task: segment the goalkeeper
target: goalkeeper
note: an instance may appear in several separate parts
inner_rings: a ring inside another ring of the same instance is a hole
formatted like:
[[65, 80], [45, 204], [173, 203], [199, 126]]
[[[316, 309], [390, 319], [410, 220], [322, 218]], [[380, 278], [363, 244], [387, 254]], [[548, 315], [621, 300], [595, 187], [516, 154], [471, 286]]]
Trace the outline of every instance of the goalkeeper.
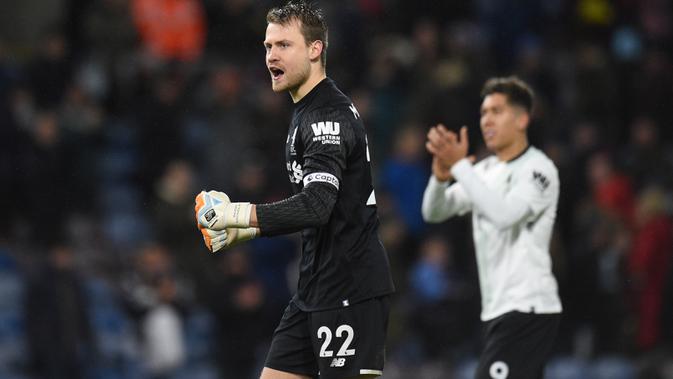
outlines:
[[196, 199], [196, 216], [206, 244], [211, 251], [215, 252], [257, 237], [301, 232], [302, 250], [298, 288], [276, 329], [261, 379], [310, 379], [318, 376], [329, 379], [368, 378], [382, 375], [384, 360], [384, 349], [389, 309], [389, 296], [394, 290], [387, 256], [378, 236], [379, 223], [370, 167], [370, 159], [364, 125], [354, 105], [325, 74], [327, 31], [321, 12], [305, 4], [291, 2], [282, 7], [273, 9], [267, 14], [266, 61], [274, 92], [288, 91], [295, 105], [285, 145], [286, 166], [294, 195], [279, 202], [257, 205], [244, 202], [232, 202], [223, 192], [201, 192]]

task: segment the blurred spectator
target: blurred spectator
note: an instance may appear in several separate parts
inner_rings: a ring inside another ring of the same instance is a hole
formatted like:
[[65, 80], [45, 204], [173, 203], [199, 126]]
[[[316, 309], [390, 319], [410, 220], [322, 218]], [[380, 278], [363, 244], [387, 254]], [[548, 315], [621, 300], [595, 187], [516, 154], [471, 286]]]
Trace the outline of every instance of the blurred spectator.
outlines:
[[[206, 108], [209, 126], [209, 141], [218, 141], [218, 144], [208, 144], [202, 147], [205, 157], [205, 169], [208, 174], [207, 185], [214, 188], [232, 188], [241, 163], [263, 158], [253, 149], [256, 143], [265, 138], [264, 133], [257, 129], [266, 126], [262, 123], [258, 126], [252, 122], [252, 108], [250, 100], [245, 96], [242, 79], [243, 72], [239, 66], [228, 64], [222, 64], [215, 67], [209, 74], [207, 96], [201, 102]], [[281, 130], [285, 133], [286, 127]]]
[[260, 358], [260, 352], [264, 350], [261, 344], [271, 335], [275, 324], [266, 304], [266, 296], [262, 285], [254, 276], [247, 256], [249, 252], [242, 248], [237, 248], [220, 255], [218, 265], [220, 276], [212, 291], [210, 306], [216, 317], [218, 330], [217, 341], [217, 354], [221, 377], [225, 379], [250, 379], [256, 374], [254, 370]]
[[67, 152], [70, 166], [78, 169], [70, 174], [71, 182], [69, 188], [70, 197], [78, 200], [72, 204], [72, 210], [91, 212], [94, 194], [98, 191], [96, 186], [99, 180], [96, 169], [95, 160], [97, 151], [100, 146], [100, 137], [104, 115], [102, 110], [94, 100], [89, 95], [82, 86], [74, 84], [67, 89], [64, 100], [58, 114], [58, 121], [61, 128], [62, 144]]
[[202, 236], [198, 231], [194, 217], [194, 197], [198, 190], [195, 186], [196, 179], [194, 169], [186, 160], [174, 160], [167, 165], [164, 173], [155, 186], [154, 198], [152, 204], [152, 217], [157, 239], [163, 246], [170, 246], [176, 264], [195, 286], [199, 300], [203, 300], [203, 296], [200, 296], [207, 287], [211, 285], [216, 271], [212, 266], [213, 257], [203, 244]]
[[616, 82], [611, 78], [615, 76], [605, 50], [599, 46], [592, 44], [586, 43], [578, 46], [575, 53], [577, 67], [575, 76], [576, 94], [576, 112], [580, 115], [586, 115], [601, 128], [600, 133], [601, 138], [605, 144], [616, 143], [618, 135], [608, 127], [619, 120], [614, 118], [617, 98], [617, 91]]
[[635, 201], [631, 181], [629, 177], [622, 173], [616, 168], [612, 157], [607, 151], [594, 153], [587, 163], [587, 172], [592, 190], [593, 199], [599, 208], [610, 216], [621, 222], [627, 227], [633, 226], [634, 206]]
[[157, 237], [164, 245], [169, 246], [174, 250], [178, 251], [178, 255], [186, 254], [191, 257], [195, 247], [200, 246], [200, 238], [193, 238], [198, 235], [196, 231], [196, 222], [193, 217], [194, 197], [196, 192], [194, 170], [188, 162], [181, 160], [174, 160], [168, 164], [163, 174], [156, 183], [154, 195], [153, 216], [157, 231]]
[[[642, 60], [633, 76], [631, 83], [633, 94], [633, 103], [629, 104], [631, 109], [638, 115], [642, 114], [651, 115], [659, 125], [670, 125], [673, 121], [673, 116], [663, 110], [661, 99], [665, 99], [673, 97], [673, 62], [671, 56], [663, 51], [656, 49], [650, 49], [645, 54]], [[667, 127], [661, 130], [663, 136], [670, 140], [673, 136], [673, 133]]]
[[661, 333], [662, 345], [664, 348], [669, 350], [673, 348], [673, 302], [667, 301], [669, 299], [673, 298], [673, 263], [669, 262], [669, 268], [665, 278], [664, 288], [662, 292], [662, 299], [663, 297], [661, 316]]
[[27, 68], [28, 84], [32, 94], [34, 95], [36, 104], [39, 108], [46, 109], [52, 109], [58, 107], [62, 99], [72, 75], [73, 68], [71, 63], [67, 44], [62, 34], [56, 31], [49, 31], [44, 37], [42, 45], [34, 59], [30, 63]]
[[639, 196], [636, 211], [636, 223], [637, 227], [628, 261], [628, 275], [635, 301], [636, 333], [636, 345], [641, 350], [648, 350], [656, 346], [661, 337], [662, 309], [665, 282], [673, 261], [673, 219], [665, 212], [666, 196], [662, 190], [653, 186], [644, 190]]
[[624, 155], [624, 162], [629, 175], [632, 179], [635, 186], [635, 190], [638, 191], [652, 184], [667, 185], [670, 187], [673, 181], [668, 175], [660, 175], [663, 173], [672, 171], [673, 167], [672, 163], [666, 155], [661, 141], [659, 128], [655, 121], [648, 117], [644, 116], [635, 119], [630, 126], [630, 134], [629, 143]]
[[184, 321], [193, 306], [193, 297], [190, 285], [179, 275], [167, 250], [161, 245], [149, 244], [139, 250], [134, 270], [126, 274], [122, 282], [127, 309], [135, 320], [140, 338], [146, 369], [151, 378], [156, 379], [169, 378], [184, 366], [185, 360]]
[[413, 329], [419, 334], [425, 354], [432, 359], [441, 354], [448, 354], [452, 351], [460, 351], [460, 346], [465, 343], [468, 337], [474, 337], [469, 333], [474, 329], [467, 326], [471, 324], [474, 328], [474, 316], [471, 312], [478, 308], [478, 304], [470, 299], [477, 295], [470, 288], [467, 282], [455, 265], [453, 248], [444, 238], [434, 236], [423, 240], [420, 246], [419, 258], [409, 271], [410, 289], [409, 297], [414, 302], [409, 319]]
[[382, 188], [391, 194], [395, 203], [395, 206], [406, 226], [412, 234], [419, 235], [426, 226], [419, 211], [428, 175], [424, 147], [424, 134], [421, 128], [414, 125], [409, 125], [402, 128], [396, 135], [394, 139], [394, 146], [391, 155], [384, 164], [381, 179]]
[[220, 55], [229, 56], [235, 50], [237, 59], [248, 60], [261, 53], [261, 41], [263, 41], [263, 29], [257, 21], [263, 19], [264, 15], [259, 7], [255, 7], [254, 1], [248, 0], [205, 0], [205, 4], [207, 12], [207, 45], [209, 52], [216, 56]]
[[[26, 217], [29, 223], [30, 231], [39, 242], [45, 242], [49, 243], [59, 235], [60, 229], [66, 220], [68, 211], [76, 206], [69, 192], [71, 179], [74, 174], [74, 169], [70, 164], [69, 158], [63, 145], [61, 128], [56, 115], [52, 112], [42, 112], [35, 116], [29, 130], [30, 140], [24, 148], [19, 173], [16, 177], [20, 184], [20, 200], [24, 205], [20, 216]], [[46, 219], [52, 227], [44, 228]], [[48, 182], [48, 190], [43, 186]]]
[[202, 53], [205, 42], [205, 32], [206, 28], [204, 10], [201, 2], [197, 0], [131, 0], [133, 18], [145, 49], [150, 55], [161, 60], [170, 60], [191, 61], [199, 58]]
[[155, 289], [157, 296], [157, 303], [149, 309], [141, 322], [141, 327], [146, 365], [152, 379], [168, 379], [182, 367], [185, 362], [186, 352], [183, 324], [183, 318], [175, 304], [177, 292], [175, 278], [167, 275], [156, 278]]
[[187, 307], [193, 299], [191, 284], [181, 276], [181, 272], [177, 272], [173, 261], [167, 249], [163, 245], [150, 243], [143, 246], [138, 250], [133, 266], [124, 276], [121, 281], [127, 307], [131, 314], [136, 320], [140, 319], [152, 308], [158, 305], [163, 301], [161, 289], [162, 279], [167, 278], [174, 278], [177, 282], [174, 295], [171, 297], [176, 304], [180, 304]]
[[49, 248], [46, 265], [31, 279], [25, 294], [24, 305], [30, 360], [30, 369], [37, 377], [47, 379], [77, 379], [86, 377], [86, 370], [95, 356], [92, 331], [83, 281], [75, 265], [73, 253], [69, 246], [57, 243]]
[[589, 356], [595, 354], [627, 352], [630, 347], [627, 343], [627, 334], [630, 332], [626, 326], [628, 313], [624, 301], [626, 288], [623, 282], [625, 260], [630, 241], [629, 231], [616, 219], [608, 215], [598, 207], [588, 204], [577, 209], [574, 219], [575, 230], [572, 236], [575, 243], [570, 244], [568, 255], [568, 266], [572, 268], [564, 294], [567, 301], [563, 302], [566, 310], [565, 322], [572, 323], [573, 334], [561, 334], [561, 340], [571, 345], [575, 353], [581, 356]]
[[113, 64], [111, 68], [117, 63], [117, 59], [129, 53], [133, 48], [136, 42], [137, 37], [131, 16], [130, 4], [130, 0], [95, 0], [91, 5], [86, 15], [85, 22], [85, 27], [86, 33], [84, 37], [89, 45], [93, 55], [105, 61]]
[[184, 119], [185, 107], [183, 103], [185, 94], [186, 79], [181, 71], [175, 67], [168, 67], [165, 72], [159, 73], [157, 78], [151, 82], [151, 92], [148, 97], [144, 98], [140, 104], [135, 105], [138, 128], [138, 139], [139, 147], [143, 155], [140, 172], [144, 193], [147, 199], [151, 199], [154, 185], [166, 168], [169, 161], [181, 157], [183, 151], [182, 138], [182, 130], [184, 126]]

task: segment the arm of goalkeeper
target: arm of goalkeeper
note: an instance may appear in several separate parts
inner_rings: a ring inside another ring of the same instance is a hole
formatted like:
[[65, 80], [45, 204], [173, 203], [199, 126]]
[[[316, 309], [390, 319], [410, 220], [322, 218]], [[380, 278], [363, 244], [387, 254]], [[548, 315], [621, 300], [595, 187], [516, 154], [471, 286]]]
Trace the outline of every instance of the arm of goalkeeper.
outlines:
[[225, 249], [255, 238], [259, 234], [259, 230], [256, 228], [244, 228], [240, 229], [236, 228], [230, 228], [218, 231], [202, 227], [199, 228], [203, 236], [204, 242], [209, 251], [213, 253], [217, 252], [220, 250]]

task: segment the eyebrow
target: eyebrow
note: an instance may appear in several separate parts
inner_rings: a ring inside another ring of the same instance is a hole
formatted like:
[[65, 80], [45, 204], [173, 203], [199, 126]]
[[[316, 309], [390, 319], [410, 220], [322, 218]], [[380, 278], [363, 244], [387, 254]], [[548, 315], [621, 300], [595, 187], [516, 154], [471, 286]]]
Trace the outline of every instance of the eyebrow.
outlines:
[[[291, 44], [291, 41], [286, 39], [281, 39], [283, 40], [275, 41], [273, 44], [279, 44], [283, 43], [290, 44]], [[263, 43], [264, 46], [271, 45], [272, 43], [265, 40]]]
[[480, 109], [480, 113], [482, 113], [487, 110], [501, 108], [505, 106], [501, 104], [494, 104], [496, 105], [485, 106], [481, 106]]

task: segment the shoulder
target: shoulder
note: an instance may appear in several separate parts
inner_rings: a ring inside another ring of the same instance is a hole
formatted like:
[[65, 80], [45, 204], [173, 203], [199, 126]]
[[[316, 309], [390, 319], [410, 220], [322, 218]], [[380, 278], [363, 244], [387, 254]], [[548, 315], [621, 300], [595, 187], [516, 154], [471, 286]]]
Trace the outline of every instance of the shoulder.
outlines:
[[350, 131], [355, 130], [360, 123], [359, 115], [355, 107], [348, 103], [339, 103], [337, 104], [326, 104], [309, 110], [304, 114], [300, 123], [302, 127], [306, 132], [311, 131], [317, 134], [321, 130], [333, 130], [337, 135], [339, 130]]
[[521, 163], [520, 173], [539, 184], [540, 186], [545, 188], [551, 186], [556, 187], [559, 183], [558, 171], [552, 160], [543, 152], [535, 147], [531, 147], [525, 158]]
[[331, 117], [341, 122], [352, 122], [360, 119], [360, 116], [351, 99], [340, 90], [339, 90], [334, 82], [328, 79], [329, 80], [328, 84], [320, 94], [309, 111], [307, 116], [310, 118], [323, 118], [327, 116]]
[[524, 160], [523, 164], [524, 168], [529, 169], [537, 169], [542, 170], [548, 173], [552, 173], [557, 176], [558, 175], [558, 171], [553, 161], [541, 150], [534, 147], [530, 147], [529, 156]]

